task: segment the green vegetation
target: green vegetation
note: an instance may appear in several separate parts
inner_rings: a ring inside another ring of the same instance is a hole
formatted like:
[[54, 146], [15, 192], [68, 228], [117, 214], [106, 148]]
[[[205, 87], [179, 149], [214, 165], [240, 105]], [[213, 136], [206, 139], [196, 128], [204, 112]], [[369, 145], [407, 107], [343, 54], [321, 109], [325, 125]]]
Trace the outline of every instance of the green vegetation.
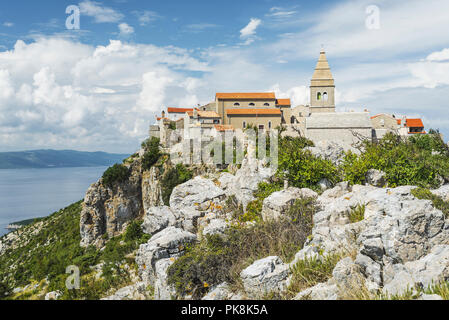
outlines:
[[316, 191], [320, 191], [322, 189], [317, 185], [322, 179], [326, 179], [333, 184], [339, 182], [339, 173], [337, 168], [330, 161], [315, 157], [310, 151], [302, 149], [313, 145], [312, 142], [304, 138], [291, 138], [287, 137], [279, 140], [279, 166], [277, 176], [282, 180], [286, 179], [289, 183], [289, 185], [300, 188], [309, 188]]
[[438, 134], [413, 136], [405, 140], [397, 135], [389, 134], [377, 143], [363, 142], [362, 146], [363, 152], [359, 155], [349, 152], [345, 156], [341, 169], [344, 180], [349, 181], [354, 184], [363, 184], [365, 181], [365, 177], [369, 169], [375, 169], [380, 170], [386, 173], [387, 182], [390, 187], [395, 187], [405, 185], [414, 185], [422, 187], [439, 187], [439, 179], [443, 178], [449, 181], [449, 153]]
[[159, 148], [160, 143], [160, 139], [154, 137], [150, 137], [152, 138], [146, 140], [142, 143], [142, 147], [145, 151], [145, 152], [142, 159], [142, 166], [143, 170], [149, 170], [153, 165], [157, 163], [162, 154]]
[[[37, 223], [24, 227], [24, 236], [18, 240], [19, 247], [15, 249], [10, 249], [0, 256], [0, 279], [2, 279], [2, 291], [34, 283], [41, 283], [39, 289], [45, 289], [49, 291], [60, 290], [63, 294], [62, 299], [98, 299], [106, 294], [110, 288], [125, 285], [129, 280], [129, 273], [123, 268], [124, 262], [133, 267], [133, 259], [127, 259], [126, 256], [134, 251], [142, 243], [148, 241], [149, 236], [142, 233], [140, 229], [140, 222], [132, 222], [123, 235], [110, 240], [103, 251], [98, 251], [95, 247], [81, 248], [79, 226], [81, 207], [81, 201], [63, 209]], [[65, 282], [68, 276], [65, 269], [70, 265], [75, 265], [80, 269], [81, 279], [81, 290], [66, 290]], [[95, 280], [95, 272], [90, 268], [104, 261], [102, 278]], [[31, 298], [23, 295], [19, 299]], [[35, 235], [28, 235], [33, 231]], [[42, 281], [47, 278], [47, 282]]]
[[353, 208], [349, 215], [350, 222], [353, 223], [359, 222], [365, 219], [364, 218], [366, 208], [366, 204], [359, 204], [354, 208]]
[[115, 184], [124, 182], [125, 181], [129, 178], [130, 174], [130, 170], [125, 166], [121, 164], [115, 164], [115, 165], [107, 169], [103, 174], [103, 184], [108, 187], [112, 188]]
[[294, 297], [298, 293], [317, 284], [327, 282], [332, 277], [332, 273], [337, 263], [341, 260], [341, 256], [337, 254], [331, 254], [322, 256], [322, 255], [307, 259], [298, 261], [292, 269], [292, 279], [288, 288], [288, 296]]
[[260, 222], [262, 218], [261, 213], [264, 199], [271, 195], [273, 193], [282, 190], [282, 187], [277, 183], [271, 183], [263, 182], [258, 185], [258, 190], [254, 194], [256, 199], [248, 204], [245, 213], [235, 212], [239, 214], [233, 217], [236, 218], [241, 222], [245, 222], [254, 221]]
[[169, 203], [170, 197], [174, 188], [178, 185], [188, 181], [193, 178], [192, 172], [187, 169], [183, 164], [177, 164], [176, 167], [169, 169], [163, 176], [161, 180], [162, 199], [167, 206]]
[[199, 243], [189, 248], [184, 256], [180, 257], [168, 270], [168, 280], [170, 284], [174, 285], [179, 295], [192, 294], [195, 299], [204, 295], [210, 287], [226, 281], [236, 288], [240, 286], [239, 273], [256, 260], [273, 255], [278, 255], [286, 262], [291, 261], [298, 250], [300, 250], [311, 233], [312, 227], [312, 216], [317, 210], [314, 199], [299, 199], [286, 216], [278, 221], [260, 222], [248, 227], [234, 227], [226, 229], [225, 236], [207, 236]]
[[412, 190], [412, 193], [416, 198], [426, 200], [431, 200], [433, 204], [434, 207], [440, 210], [444, 213], [446, 217], [449, 217], [449, 202], [443, 200], [441, 197], [434, 194], [428, 189], [422, 188], [416, 188]]

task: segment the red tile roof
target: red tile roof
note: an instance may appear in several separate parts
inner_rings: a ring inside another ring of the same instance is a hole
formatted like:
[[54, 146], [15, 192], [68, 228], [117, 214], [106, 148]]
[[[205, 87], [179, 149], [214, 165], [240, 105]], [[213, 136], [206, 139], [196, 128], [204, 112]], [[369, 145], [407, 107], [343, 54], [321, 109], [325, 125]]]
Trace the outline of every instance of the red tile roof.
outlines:
[[189, 111], [193, 111], [193, 108], [180, 108], [171, 107], [167, 108], [168, 113], [185, 113]]
[[216, 93], [216, 98], [219, 99], [230, 99], [234, 100], [243, 99], [268, 99], [272, 100], [276, 99], [274, 91], [269, 93]]
[[233, 126], [231, 125], [216, 125], [214, 126], [216, 130], [220, 132], [229, 131], [233, 131], [235, 130]]
[[419, 128], [424, 127], [424, 125], [421, 119], [406, 119], [406, 126], [409, 127]]
[[291, 100], [289, 99], [277, 99], [276, 104], [276, 105], [283, 106], [291, 106]]
[[278, 109], [259, 109], [253, 108], [255, 109], [229, 109], [225, 112], [229, 115], [277, 115], [281, 116], [281, 111]]

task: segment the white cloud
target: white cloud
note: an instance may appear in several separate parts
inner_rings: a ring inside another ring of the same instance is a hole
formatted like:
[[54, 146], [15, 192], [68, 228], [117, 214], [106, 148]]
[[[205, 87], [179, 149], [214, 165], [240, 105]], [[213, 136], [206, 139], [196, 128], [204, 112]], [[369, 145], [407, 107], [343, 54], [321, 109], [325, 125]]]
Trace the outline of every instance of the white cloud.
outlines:
[[446, 48], [441, 51], [435, 52], [427, 56], [426, 60], [429, 61], [444, 61], [449, 60], [449, 48]]
[[133, 15], [134, 14], [137, 16], [140, 26], [145, 26], [154, 21], [160, 18], [160, 17], [156, 12], [152, 11], [144, 10], [146, 11], [133, 11]]
[[244, 40], [245, 40], [245, 45], [248, 45], [254, 42], [255, 40], [256, 31], [259, 26], [262, 22], [260, 19], [255, 18], [251, 18], [250, 21], [247, 26], [240, 30], [240, 38]]
[[280, 18], [284, 19], [290, 17], [298, 12], [294, 10], [289, 10], [284, 8], [278, 7], [273, 7], [270, 9], [270, 13], [269, 13], [265, 16]]
[[14, 25], [14, 23], [10, 22], [5, 22], [4, 21], [3, 26], [8, 27], [13, 27]]
[[134, 33], [134, 28], [126, 23], [122, 23], [118, 25], [119, 31], [119, 35], [121, 36], [125, 36], [125, 37], [130, 35]]
[[114, 23], [118, 22], [123, 19], [124, 15], [117, 11], [109, 7], [102, 6], [102, 4], [98, 2], [87, 0], [79, 3], [80, 13], [94, 18], [96, 23]]

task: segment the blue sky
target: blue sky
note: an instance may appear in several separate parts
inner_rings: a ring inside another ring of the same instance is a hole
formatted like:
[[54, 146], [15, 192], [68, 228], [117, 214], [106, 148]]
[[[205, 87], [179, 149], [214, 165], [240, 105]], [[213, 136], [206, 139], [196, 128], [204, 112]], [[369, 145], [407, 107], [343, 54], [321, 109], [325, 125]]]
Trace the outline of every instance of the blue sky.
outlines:
[[[192, 106], [212, 101], [217, 91], [275, 91], [280, 98], [292, 98], [295, 105], [308, 103], [308, 87], [321, 46], [325, 48], [336, 82], [338, 111], [369, 109], [372, 114], [384, 112], [423, 118], [427, 127], [438, 128], [449, 138], [448, 98], [449, 90], [449, 23], [449, 2], [444, 0], [422, 0], [280, 1], [177, 1], [173, 0], [155, 1], [121, 0], [99, 1], [28, 1], [0, 2], [0, 151], [46, 148], [134, 152], [147, 134], [148, 126], [164, 106]], [[80, 30], [66, 30], [66, 8], [75, 4], [81, 11]], [[366, 26], [374, 18], [379, 27]], [[373, 15], [372, 5], [378, 10], [378, 16]]]

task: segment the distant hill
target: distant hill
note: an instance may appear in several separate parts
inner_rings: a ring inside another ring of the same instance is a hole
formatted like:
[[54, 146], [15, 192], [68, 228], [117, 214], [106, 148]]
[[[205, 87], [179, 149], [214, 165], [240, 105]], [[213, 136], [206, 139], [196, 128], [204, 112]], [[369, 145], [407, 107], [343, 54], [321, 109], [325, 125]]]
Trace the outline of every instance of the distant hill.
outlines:
[[84, 152], [69, 150], [63, 150], [59, 151], [55, 150], [32, 150], [34, 151], [11, 152], [0, 152], [0, 169], [11, 169], [34, 168], [51, 168], [74, 167], [84, 167], [109, 166], [116, 163], [120, 163], [130, 155], [123, 154], [113, 154], [102, 152]]

